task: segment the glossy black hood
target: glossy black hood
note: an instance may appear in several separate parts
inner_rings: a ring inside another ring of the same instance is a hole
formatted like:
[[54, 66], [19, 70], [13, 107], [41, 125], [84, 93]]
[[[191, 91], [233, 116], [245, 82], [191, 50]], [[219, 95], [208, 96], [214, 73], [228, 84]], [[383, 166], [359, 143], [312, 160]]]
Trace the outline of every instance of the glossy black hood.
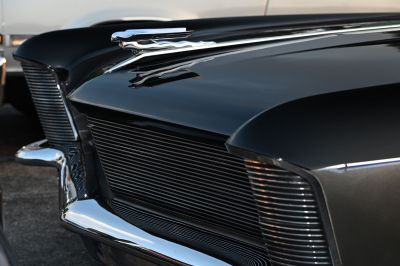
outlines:
[[217, 40], [222, 41], [243, 36], [254, 35], [257, 31], [291, 29], [309, 27], [317, 27], [321, 25], [334, 25], [346, 23], [362, 23], [370, 21], [381, 21], [397, 19], [399, 15], [387, 13], [389, 14], [362, 14], [306, 15], [279, 16], [224, 18], [189, 20], [162, 22], [124, 22], [117, 24], [65, 30], [50, 32], [36, 36], [23, 43], [13, 55], [19, 60], [35, 62], [47, 66], [60, 72], [68, 90], [72, 90], [85, 81], [100, 74], [109, 67], [131, 56], [131, 52], [119, 48], [116, 43], [111, 42], [111, 34], [117, 31], [122, 31], [128, 29], [136, 29], [176, 27], [185, 27], [193, 32], [192, 40]]
[[133, 85], [138, 74], [136, 70], [124, 70], [109, 74], [102, 75], [87, 82], [70, 95], [70, 99], [73, 101], [153, 118], [160, 120], [230, 136], [242, 125], [257, 114], [283, 104], [309, 96], [395, 83], [400, 81], [398, 70], [400, 66], [400, 56], [399, 49], [394, 42], [397, 33], [374, 34], [334, 37], [325, 38], [275, 47], [259, 46], [250, 51], [213, 57], [193, 65], [187, 71], [193, 75], [168, 82], [137, 87]]
[[[38, 37], [18, 50], [17, 57], [41, 63], [68, 72], [64, 81], [70, 103], [83, 112], [95, 109], [102, 111], [112, 110], [124, 114], [131, 114], [177, 125], [223, 135], [230, 138], [227, 144], [229, 148], [252, 152], [272, 158], [280, 158], [308, 169], [315, 169], [335, 164], [389, 158], [399, 155], [400, 147], [380, 133], [390, 131], [392, 136], [400, 132], [395, 119], [400, 115], [399, 105], [395, 105], [395, 101], [384, 101], [386, 92], [398, 87], [400, 76], [398, 72], [400, 65], [399, 40], [400, 32], [396, 28], [385, 31], [372, 30], [362, 33], [331, 34], [241, 47], [229, 50], [179, 54], [168, 57], [159, 57], [134, 63], [110, 73], [103, 72], [117, 62], [133, 55], [129, 52], [102, 40], [92, 47], [88, 38], [92, 34], [90, 29], [68, 31], [67, 37], [85, 31], [81, 47], [58, 57], [52, 52], [53, 57], [35, 56], [31, 51], [37, 51], [46, 38]], [[109, 38], [111, 32], [131, 28], [185, 26], [194, 31], [193, 40], [224, 40], [241, 36], [251, 37], [251, 33], [269, 30], [292, 32], [309, 27], [314, 30], [320, 26], [333, 25], [356, 25], [364, 22], [388, 20], [388, 24], [397, 25], [400, 17], [395, 15], [342, 15], [336, 16], [285, 16], [265, 18], [252, 18], [204, 20], [117, 26], [110, 26], [106, 31], [94, 30], [94, 39]], [[350, 121], [364, 121], [363, 114], [371, 111], [367, 101], [380, 98], [379, 104], [371, 105], [374, 114], [370, 124], [359, 125]], [[328, 129], [330, 124], [344, 121], [343, 115], [347, 118], [346, 127]], [[357, 95], [350, 97], [345, 96], [347, 113], [341, 111], [341, 95]], [[387, 118], [381, 126], [382, 130], [372, 130], [382, 115]], [[48, 34], [47, 39], [52, 36], [64, 36], [62, 31]], [[340, 139], [335, 139], [336, 134], [339, 138], [346, 138], [347, 145], [340, 145]], [[331, 101], [335, 104], [331, 109], [325, 109]], [[359, 147], [369, 146], [368, 153]], [[383, 141], [370, 141], [376, 137]], [[322, 114], [314, 120], [315, 114]], [[319, 140], [313, 143], [310, 138]], [[302, 124], [295, 121], [307, 121]], [[337, 148], [335, 154], [330, 151]], [[317, 132], [325, 132], [322, 136]]]

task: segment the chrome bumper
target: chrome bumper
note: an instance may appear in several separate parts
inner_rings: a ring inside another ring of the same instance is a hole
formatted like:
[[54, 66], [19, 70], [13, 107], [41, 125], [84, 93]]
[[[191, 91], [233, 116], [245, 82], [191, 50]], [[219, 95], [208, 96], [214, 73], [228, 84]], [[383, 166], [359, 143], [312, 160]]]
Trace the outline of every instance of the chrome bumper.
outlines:
[[76, 193], [75, 186], [71, 178], [67, 162], [64, 153], [56, 149], [46, 147], [47, 140], [43, 140], [23, 147], [16, 153], [16, 160], [21, 163], [29, 165], [44, 166], [52, 166], [57, 168], [59, 172], [60, 206], [60, 211], [61, 221], [70, 227], [74, 230], [101, 241], [108, 243], [112, 243], [126, 250], [132, 250], [132, 252], [141, 252], [167, 262], [180, 265], [228, 265], [227, 263], [209, 255], [203, 253], [179, 244], [152, 235], [129, 223], [102, 207], [96, 199], [90, 199], [78, 200]]

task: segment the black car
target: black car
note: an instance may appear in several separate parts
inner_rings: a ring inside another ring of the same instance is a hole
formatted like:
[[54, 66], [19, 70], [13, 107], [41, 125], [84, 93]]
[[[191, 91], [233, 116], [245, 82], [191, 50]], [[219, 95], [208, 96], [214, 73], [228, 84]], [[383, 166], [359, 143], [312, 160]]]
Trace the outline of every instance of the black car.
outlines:
[[21, 45], [15, 55], [21, 62], [47, 139], [22, 148], [16, 156], [22, 163], [57, 166], [60, 171], [60, 216], [63, 225], [80, 234], [93, 254], [97, 254], [105, 264], [222, 265], [396, 265], [400, 259], [398, 248], [400, 241], [399, 211], [400, 197], [400, 76], [400, 14], [347, 14], [229, 18], [163, 22], [129, 23], [52, 32], [35, 37]]

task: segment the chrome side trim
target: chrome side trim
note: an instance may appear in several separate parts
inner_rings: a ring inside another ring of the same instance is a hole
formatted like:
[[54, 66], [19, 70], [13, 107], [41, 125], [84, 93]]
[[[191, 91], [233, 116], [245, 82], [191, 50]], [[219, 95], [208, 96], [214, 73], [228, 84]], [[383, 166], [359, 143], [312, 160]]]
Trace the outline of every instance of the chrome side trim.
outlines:
[[377, 160], [366, 161], [360, 162], [346, 163], [330, 166], [319, 169], [319, 171], [322, 170], [346, 170], [352, 168], [364, 167], [371, 166], [382, 165], [387, 164], [396, 163], [400, 162], [400, 157], [396, 157], [394, 158], [383, 159]]
[[42, 140], [23, 147], [16, 154], [16, 160], [21, 163], [29, 165], [44, 166], [52, 166], [57, 168], [59, 172], [59, 178], [61, 221], [77, 230], [104, 241], [110, 241], [131, 250], [139, 251], [168, 262], [180, 265], [202, 265], [206, 266], [211, 265], [229, 265], [219, 259], [187, 247], [152, 235], [129, 223], [105, 209], [94, 199], [77, 200], [75, 189], [66, 160], [65, 154], [57, 149], [46, 147], [47, 140]]
[[[328, 28], [324, 28], [308, 30], [275, 36], [270, 37], [252, 38], [218, 43], [214, 42], [204, 43], [203, 45], [183, 47], [172, 49], [151, 50], [137, 54], [130, 58], [121, 62], [107, 70], [106, 73], [110, 73], [132, 63], [146, 57], [151, 57], [161, 55], [191, 51], [229, 47], [234, 47], [244, 45], [257, 44], [267, 42], [271, 42], [289, 40], [293, 39], [304, 38], [328, 35], [355, 34], [368, 33], [372, 31], [375, 32], [387, 32], [400, 30], [400, 24], [396, 24], [388, 25], [387, 21], [386, 23], [369, 23], [366, 25], [345, 25], [340, 29], [332, 30]], [[139, 31], [145, 31], [149, 29], [142, 29]]]

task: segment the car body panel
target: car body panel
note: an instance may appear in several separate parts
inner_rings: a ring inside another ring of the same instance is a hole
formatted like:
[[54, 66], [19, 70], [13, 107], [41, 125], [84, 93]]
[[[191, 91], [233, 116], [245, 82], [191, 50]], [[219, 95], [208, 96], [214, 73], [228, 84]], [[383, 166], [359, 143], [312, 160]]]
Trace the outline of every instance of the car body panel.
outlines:
[[399, 255], [397, 247], [400, 236], [398, 204], [400, 199], [399, 193], [400, 187], [399, 175], [400, 169], [399, 161], [390, 163], [381, 163], [352, 167], [318, 169], [312, 173], [318, 180], [323, 188], [327, 204], [329, 209], [334, 231], [341, 256], [344, 265], [396, 265], [399, 259]]

